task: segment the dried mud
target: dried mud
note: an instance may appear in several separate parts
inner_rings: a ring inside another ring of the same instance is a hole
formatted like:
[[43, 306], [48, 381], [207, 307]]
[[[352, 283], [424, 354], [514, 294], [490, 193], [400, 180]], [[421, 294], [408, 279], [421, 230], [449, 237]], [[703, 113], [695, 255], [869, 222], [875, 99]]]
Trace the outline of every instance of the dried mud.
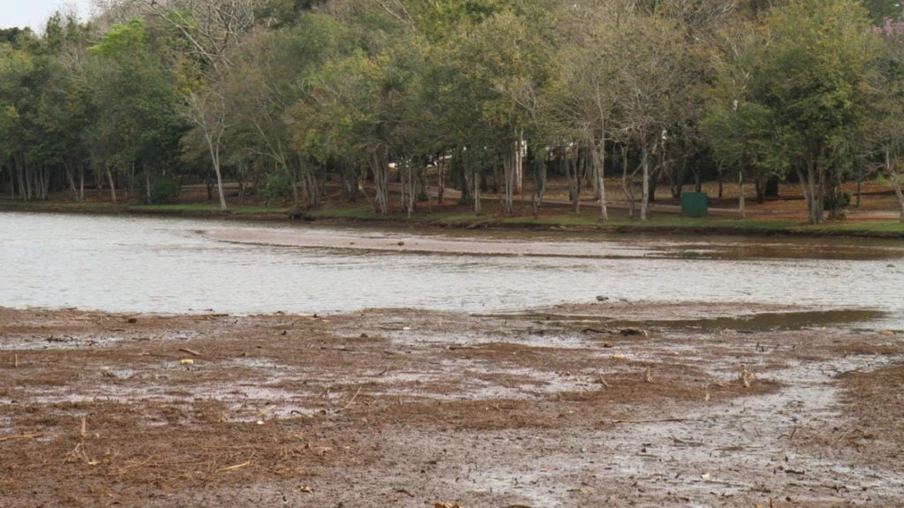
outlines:
[[842, 321], [870, 317], [773, 306], [615, 303], [563, 306], [527, 314], [477, 315], [384, 309], [332, 316], [167, 316], [0, 309], [0, 496], [3, 506], [202, 506], [419, 507], [447, 503], [470, 507], [631, 506], [904, 506], [902, 446], [904, 343], [893, 333], [851, 328]]

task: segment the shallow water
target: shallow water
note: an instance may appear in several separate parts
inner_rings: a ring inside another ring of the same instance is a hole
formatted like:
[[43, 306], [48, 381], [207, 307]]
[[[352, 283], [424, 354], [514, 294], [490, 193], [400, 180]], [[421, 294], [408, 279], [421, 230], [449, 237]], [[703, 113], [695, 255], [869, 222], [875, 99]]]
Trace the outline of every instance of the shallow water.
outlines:
[[410, 230], [359, 230], [300, 225], [251, 224], [194, 219], [4, 213], [0, 215], [0, 306], [97, 309], [106, 311], [168, 313], [197, 312], [254, 313], [282, 311], [296, 313], [346, 312], [371, 307], [404, 307], [473, 312], [501, 311], [543, 307], [565, 302], [593, 302], [597, 296], [634, 301], [683, 301], [797, 304], [827, 308], [875, 309], [891, 313], [882, 326], [904, 329], [904, 246], [894, 242], [831, 239], [713, 238], [617, 235], [438, 232], [414, 233]]

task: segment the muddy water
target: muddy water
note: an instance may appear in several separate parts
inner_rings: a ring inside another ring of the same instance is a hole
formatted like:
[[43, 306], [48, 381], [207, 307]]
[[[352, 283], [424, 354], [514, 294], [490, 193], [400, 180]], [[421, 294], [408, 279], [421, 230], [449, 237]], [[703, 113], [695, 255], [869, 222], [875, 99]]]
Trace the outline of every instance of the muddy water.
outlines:
[[351, 311], [371, 307], [407, 307], [478, 312], [536, 308], [566, 302], [593, 302], [599, 295], [613, 300], [735, 302], [808, 305], [823, 308], [866, 308], [889, 312], [882, 326], [904, 329], [904, 246], [897, 243], [823, 239], [701, 238], [605, 235], [431, 232], [331, 229], [307, 225], [242, 224], [204, 220], [4, 213], [0, 215], [0, 306], [72, 307], [112, 311], [169, 313], [196, 312], [256, 313], [282, 311], [300, 313]]

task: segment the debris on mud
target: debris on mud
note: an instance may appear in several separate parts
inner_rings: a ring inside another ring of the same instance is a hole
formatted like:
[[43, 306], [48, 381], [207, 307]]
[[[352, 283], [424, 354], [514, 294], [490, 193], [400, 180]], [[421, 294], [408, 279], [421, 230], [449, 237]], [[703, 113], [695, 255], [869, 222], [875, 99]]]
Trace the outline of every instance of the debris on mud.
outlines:
[[387, 309], [332, 316], [269, 315], [129, 316], [93, 312], [0, 309], [0, 492], [5, 506], [69, 505], [217, 506], [232, 505], [355, 506], [486, 506], [495, 507], [631, 505], [782, 506], [902, 506], [904, 499], [899, 453], [904, 441], [901, 384], [904, 379], [904, 346], [897, 336], [842, 326], [760, 326], [760, 320], [743, 332], [724, 319], [787, 312], [819, 313], [808, 309], [607, 303], [493, 316]]

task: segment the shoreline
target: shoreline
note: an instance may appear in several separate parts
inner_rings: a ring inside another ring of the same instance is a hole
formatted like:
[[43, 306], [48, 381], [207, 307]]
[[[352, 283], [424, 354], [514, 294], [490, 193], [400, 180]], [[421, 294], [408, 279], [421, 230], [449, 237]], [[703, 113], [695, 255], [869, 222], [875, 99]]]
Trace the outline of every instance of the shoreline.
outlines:
[[[463, 213], [459, 210], [419, 213], [407, 218], [403, 213], [390, 213], [385, 216], [379, 216], [361, 208], [327, 208], [311, 209], [301, 220], [334, 225], [345, 225], [355, 227], [412, 227], [469, 230], [474, 229], [615, 234], [624, 235], [646, 234], [667, 235], [863, 238], [886, 239], [904, 239], [904, 223], [894, 220], [872, 219], [864, 218], [829, 221], [819, 225], [811, 225], [799, 219], [785, 215], [770, 216], [762, 214], [742, 219], [734, 217], [710, 216], [699, 218], [686, 218], [668, 211], [654, 210], [655, 216], [645, 223], [635, 219], [618, 219], [600, 221], [586, 214], [578, 216], [555, 205], [549, 205], [536, 219], [529, 215], [505, 217], [494, 214], [474, 216], [472, 211]], [[0, 200], [0, 212], [47, 213], [82, 215], [105, 215], [162, 216], [257, 222], [300, 222], [289, 215], [290, 207], [235, 206], [224, 212], [211, 205], [145, 205], [97, 203], [19, 202]]]

